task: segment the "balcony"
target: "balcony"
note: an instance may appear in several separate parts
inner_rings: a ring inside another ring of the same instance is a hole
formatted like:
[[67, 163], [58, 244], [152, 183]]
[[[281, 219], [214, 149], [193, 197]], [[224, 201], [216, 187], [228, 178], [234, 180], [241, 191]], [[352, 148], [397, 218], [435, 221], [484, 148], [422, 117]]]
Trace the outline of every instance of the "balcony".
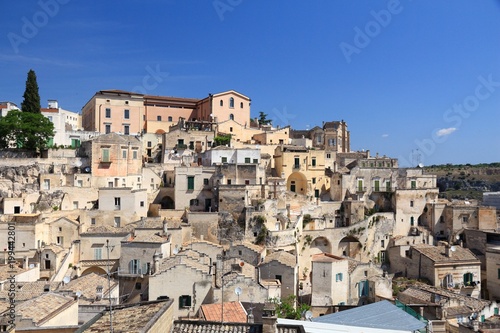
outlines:
[[294, 164], [292, 167], [293, 170], [300, 170], [301, 165], [299, 164]]
[[177, 149], [186, 149], [189, 147], [185, 144], [176, 144], [174, 148]]
[[357, 186], [356, 191], [357, 192], [366, 192], [367, 188], [368, 187], [361, 186]]
[[372, 192], [394, 192], [396, 189], [396, 187], [386, 186], [373, 186], [372, 188]]

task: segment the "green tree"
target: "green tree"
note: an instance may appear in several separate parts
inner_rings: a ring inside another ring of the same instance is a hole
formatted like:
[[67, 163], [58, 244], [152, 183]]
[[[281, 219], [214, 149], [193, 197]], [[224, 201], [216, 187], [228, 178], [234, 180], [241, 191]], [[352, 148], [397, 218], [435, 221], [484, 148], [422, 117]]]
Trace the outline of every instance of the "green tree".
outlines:
[[259, 116], [258, 120], [260, 125], [266, 125], [271, 124], [272, 120], [267, 118], [268, 115], [261, 111], [260, 113], [259, 111]]
[[306, 304], [299, 304], [295, 305], [297, 298], [295, 295], [290, 295], [284, 299], [276, 298], [271, 298], [270, 301], [275, 304], [276, 308], [276, 315], [280, 318], [293, 319], [297, 320], [301, 319], [303, 313], [311, 308]]
[[21, 105], [21, 110], [24, 112], [35, 113], [40, 114], [41, 112], [40, 107], [41, 109], [39, 90], [37, 82], [37, 78], [35, 73], [31, 68], [28, 73], [26, 82], [25, 91], [23, 95], [24, 100]]
[[219, 135], [214, 138], [214, 142], [215, 146], [228, 145], [230, 144], [231, 136], [232, 135], [228, 134], [226, 135]]
[[23, 112], [18, 110], [12, 110], [4, 117], [0, 119], [0, 148], [6, 148], [13, 147], [31, 150], [40, 150], [46, 148], [47, 142], [54, 136], [54, 127], [52, 122], [40, 113]]

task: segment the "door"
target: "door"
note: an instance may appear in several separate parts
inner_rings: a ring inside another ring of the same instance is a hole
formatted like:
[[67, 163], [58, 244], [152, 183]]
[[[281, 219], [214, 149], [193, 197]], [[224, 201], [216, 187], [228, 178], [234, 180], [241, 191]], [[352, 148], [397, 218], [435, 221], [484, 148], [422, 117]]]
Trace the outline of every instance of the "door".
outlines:
[[380, 190], [380, 182], [379, 180], [375, 180], [374, 183], [374, 191], [379, 192]]
[[206, 212], [210, 212], [211, 210], [211, 199], [209, 198], [207, 199], [205, 199], [205, 210]]

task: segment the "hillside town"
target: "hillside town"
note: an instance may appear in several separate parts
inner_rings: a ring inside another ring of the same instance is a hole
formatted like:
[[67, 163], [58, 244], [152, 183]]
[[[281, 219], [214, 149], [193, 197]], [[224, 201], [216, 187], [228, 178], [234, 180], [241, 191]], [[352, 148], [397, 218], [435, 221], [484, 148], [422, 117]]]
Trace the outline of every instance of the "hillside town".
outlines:
[[[55, 100], [49, 100], [39, 112], [53, 124], [53, 135], [40, 152], [12, 146], [0, 151], [0, 246], [5, 250], [0, 262], [0, 331], [5, 332], [333, 332], [471, 332], [500, 330], [499, 310], [500, 294], [500, 192], [484, 193], [483, 200], [451, 200], [440, 198], [436, 175], [427, 173], [422, 165], [401, 168], [397, 159], [378, 152], [352, 150], [348, 119], [335, 119], [335, 114], [326, 114], [323, 122], [311, 128], [275, 127], [264, 112], [252, 118], [250, 97], [233, 90], [210, 94], [200, 99], [150, 95], [121, 90], [99, 90], [78, 110], [67, 110]], [[1, 117], [23, 108], [12, 102], [0, 102]]]

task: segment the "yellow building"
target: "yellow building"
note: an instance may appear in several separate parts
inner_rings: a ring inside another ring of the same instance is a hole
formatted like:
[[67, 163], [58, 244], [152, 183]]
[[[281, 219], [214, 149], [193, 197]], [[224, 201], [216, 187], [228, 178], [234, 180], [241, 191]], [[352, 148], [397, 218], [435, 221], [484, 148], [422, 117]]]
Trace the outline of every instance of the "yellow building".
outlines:
[[325, 177], [325, 154], [323, 150], [315, 150], [297, 146], [281, 145], [275, 148], [274, 158], [276, 174], [282, 178], [286, 179], [287, 190], [300, 194], [312, 196], [318, 198], [329, 191], [330, 185], [329, 177]]

